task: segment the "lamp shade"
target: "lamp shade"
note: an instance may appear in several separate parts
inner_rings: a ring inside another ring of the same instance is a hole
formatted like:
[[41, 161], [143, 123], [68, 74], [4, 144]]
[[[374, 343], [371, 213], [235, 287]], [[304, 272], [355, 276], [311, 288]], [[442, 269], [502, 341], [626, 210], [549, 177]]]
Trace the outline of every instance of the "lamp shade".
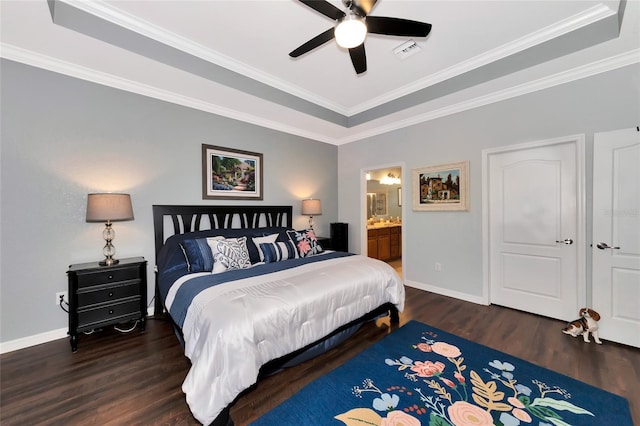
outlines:
[[95, 193], [88, 194], [86, 220], [88, 222], [122, 221], [129, 220], [133, 220], [134, 216], [132, 206], [131, 199], [129, 194], [108, 193]]
[[302, 201], [302, 215], [312, 216], [321, 215], [322, 213], [321, 207], [321, 203], [319, 199], [306, 199]]

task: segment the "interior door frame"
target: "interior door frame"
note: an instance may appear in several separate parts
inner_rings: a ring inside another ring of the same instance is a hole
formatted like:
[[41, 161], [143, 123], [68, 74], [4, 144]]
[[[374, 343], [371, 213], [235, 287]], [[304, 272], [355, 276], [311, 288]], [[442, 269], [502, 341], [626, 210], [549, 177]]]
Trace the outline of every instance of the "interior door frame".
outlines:
[[[401, 218], [401, 222], [404, 226], [405, 221], [406, 209], [405, 207], [407, 198], [406, 199], [407, 190], [405, 182], [410, 182], [407, 178], [406, 166], [405, 162], [395, 162], [378, 165], [374, 165], [366, 168], [362, 168], [360, 172], [360, 229], [365, 231], [361, 232], [360, 245], [360, 253], [364, 255], [368, 255], [367, 242], [368, 235], [367, 230], [367, 207], [365, 202], [367, 191], [367, 180], [366, 176], [369, 171], [392, 168], [401, 168], [401, 196], [403, 200]], [[402, 226], [401, 235], [401, 253], [405, 253], [405, 249], [404, 245], [406, 240], [404, 235], [406, 227]], [[405, 260], [405, 256], [403, 255], [401, 259], [404, 277], [406, 269]]]
[[481, 298], [487, 305], [491, 303], [490, 284], [490, 266], [489, 203], [490, 186], [489, 177], [489, 159], [493, 155], [520, 150], [569, 143], [573, 143], [576, 148], [576, 197], [577, 203], [576, 208], [577, 214], [576, 235], [575, 239], [576, 251], [578, 293], [577, 295], [578, 306], [587, 306], [586, 259], [586, 185], [585, 134], [576, 134], [556, 138], [491, 148], [482, 150], [482, 246], [483, 283]]

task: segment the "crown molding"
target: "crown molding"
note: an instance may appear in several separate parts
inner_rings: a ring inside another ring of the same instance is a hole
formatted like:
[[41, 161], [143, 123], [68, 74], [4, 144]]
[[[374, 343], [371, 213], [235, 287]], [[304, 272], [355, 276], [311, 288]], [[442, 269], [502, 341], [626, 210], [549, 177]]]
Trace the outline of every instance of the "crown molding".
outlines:
[[635, 64], [640, 63], [640, 48], [584, 65], [571, 69], [486, 95], [481, 96], [421, 114], [386, 125], [352, 135], [334, 142], [339, 145], [364, 139], [425, 122], [494, 103], [564, 84]]
[[54, 0], [61, 2], [114, 24], [169, 46], [247, 77], [295, 96], [343, 115], [347, 115], [349, 111], [347, 107], [335, 103], [265, 72], [249, 66], [228, 56], [207, 48], [202, 45], [137, 17], [102, 1]]
[[287, 125], [276, 121], [270, 120], [240, 111], [214, 104], [134, 81], [54, 58], [0, 42], [0, 57], [61, 74], [106, 86], [184, 106], [268, 128], [322, 142], [333, 143], [333, 140], [329, 139], [324, 135]]
[[137, 17], [101, 0], [88, 2], [79, 0], [54, 0], [64, 3], [109, 22], [179, 50], [237, 73], [348, 117], [352, 116], [465, 73], [533, 47], [615, 15], [616, 11], [602, 3], [547, 27], [465, 61], [398, 89], [352, 107], [337, 104], [283, 80], [208, 48]]
[[464, 61], [393, 91], [360, 104], [348, 110], [348, 116], [354, 115], [434, 85], [441, 82], [458, 76], [491, 63], [531, 48], [551, 40], [615, 15], [615, 11], [604, 5], [600, 4], [552, 25], [541, 29], [511, 42]]
[[640, 48], [519, 85], [418, 115], [389, 124], [379, 126], [341, 138], [333, 138], [322, 134], [253, 115], [189, 97], [155, 87], [105, 73], [0, 42], [0, 57], [76, 78], [192, 108], [290, 134], [335, 145], [340, 145], [364, 139], [417, 124], [530, 93], [613, 70], [640, 62]]

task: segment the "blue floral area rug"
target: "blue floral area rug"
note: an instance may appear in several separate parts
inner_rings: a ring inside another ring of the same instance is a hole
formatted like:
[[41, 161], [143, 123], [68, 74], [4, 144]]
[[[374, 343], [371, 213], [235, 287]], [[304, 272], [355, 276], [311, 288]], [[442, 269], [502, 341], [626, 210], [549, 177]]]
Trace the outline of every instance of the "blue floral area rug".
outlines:
[[256, 421], [253, 426], [297, 425], [400, 426], [428, 425], [432, 426], [495, 425], [502, 426], [533, 425], [540, 426], [597, 425], [633, 426], [627, 400], [621, 397], [506, 354], [472, 342], [413, 320], [346, 363], [308, 385], [288, 400]]

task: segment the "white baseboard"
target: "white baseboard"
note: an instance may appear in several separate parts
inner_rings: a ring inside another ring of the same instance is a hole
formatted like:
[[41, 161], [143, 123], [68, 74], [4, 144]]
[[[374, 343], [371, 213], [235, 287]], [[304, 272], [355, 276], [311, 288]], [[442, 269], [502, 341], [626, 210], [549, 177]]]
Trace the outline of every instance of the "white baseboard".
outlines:
[[411, 281], [405, 281], [405, 285], [416, 288], [421, 290], [430, 292], [466, 301], [477, 304], [484, 305], [489, 305], [489, 303], [485, 296], [475, 296], [460, 292], [449, 290], [444, 288], [422, 283]]
[[63, 328], [21, 338], [6, 342], [0, 343], [0, 354], [2, 354], [48, 342], [67, 337], [68, 335], [68, 328]]
[[[68, 328], [64, 328], [58, 329], [9, 341], [0, 343], [0, 354], [2, 354], [41, 344], [68, 337]], [[153, 316], [154, 312], [154, 308], [148, 308], [148, 316]]]

